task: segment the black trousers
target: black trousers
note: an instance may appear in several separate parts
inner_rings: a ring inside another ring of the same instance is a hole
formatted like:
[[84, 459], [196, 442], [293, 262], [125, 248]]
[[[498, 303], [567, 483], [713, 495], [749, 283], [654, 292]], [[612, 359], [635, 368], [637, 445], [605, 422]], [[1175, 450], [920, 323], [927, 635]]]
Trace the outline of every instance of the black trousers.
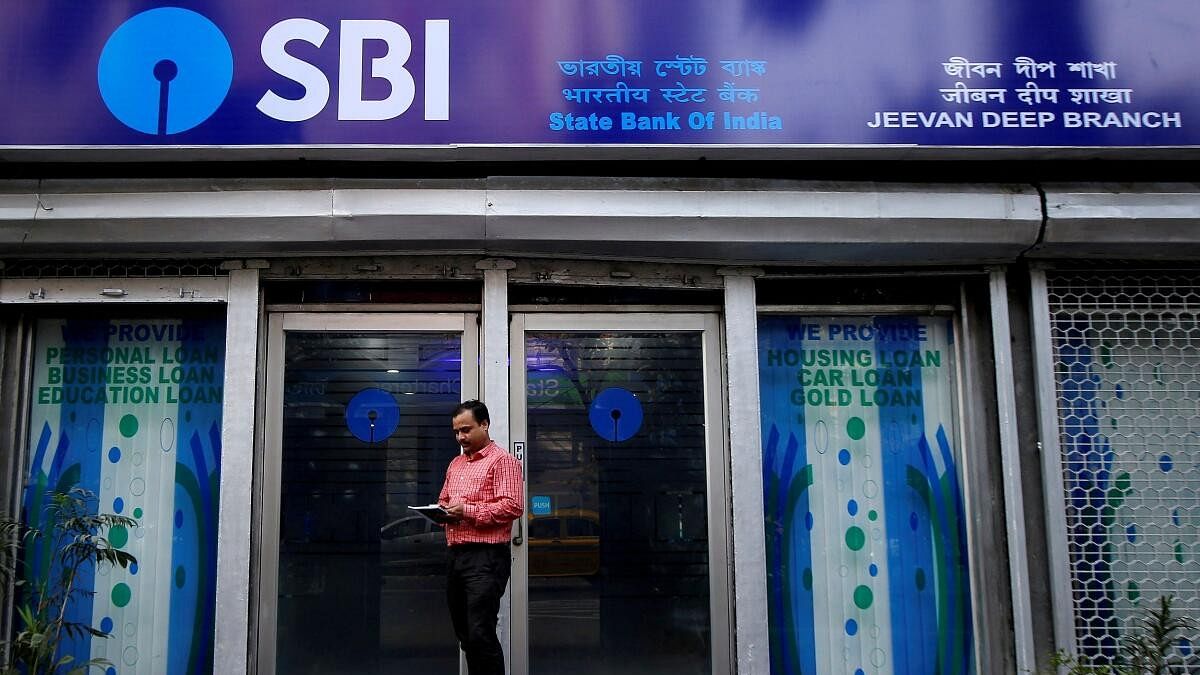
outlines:
[[451, 617], [457, 639], [466, 657], [469, 675], [504, 675], [504, 658], [502, 648], [496, 633], [500, 603], [511, 573], [510, 553], [508, 544], [463, 544], [449, 547], [448, 563], [447, 598]]

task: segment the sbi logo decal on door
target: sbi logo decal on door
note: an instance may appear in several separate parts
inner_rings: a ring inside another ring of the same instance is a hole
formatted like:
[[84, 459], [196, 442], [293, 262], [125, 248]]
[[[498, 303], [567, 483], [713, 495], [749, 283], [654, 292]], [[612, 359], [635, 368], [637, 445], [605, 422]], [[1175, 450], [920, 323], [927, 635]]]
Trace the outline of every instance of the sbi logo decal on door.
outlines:
[[[169, 135], [193, 129], [213, 115], [224, 102], [232, 84], [235, 59], [227, 37], [211, 20], [196, 12], [174, 6], [144, 11], [123, 22], [109, 37], [100, 55], [97, 78], [102, 99], [114, 117], [130, 128], [146, 134]], [[403, 25], [383, 19], [340, 20], [338, 27], [337, 120], [390, 120], [406, 113], [416, 100], [416, 82], [406, 66], [414, 48], [411, 36]], [[265, 116], [284, 122], [304, 122], [325, 110], [331, 97], [330, 79], [323, 70], [288, 51], [289, 43], [301, 41], [322, 49], [331, 33], [330, 27], [309, 18], [290, 18], [274, 24], [262, 35], [260, 56], [265, 67], [299, 85], [303, 92], [299, 97], [285, 97], [267, 88], [255, 106]], [[424, 21], [424, 120], [449, 120], [449, 20], [440, 19]], [[391, 91], [382, 99], [363, 98], [364, 43], [379, 40], [387, 46], [384, 55], [369, 59], [369, 77], [387, 81]]]

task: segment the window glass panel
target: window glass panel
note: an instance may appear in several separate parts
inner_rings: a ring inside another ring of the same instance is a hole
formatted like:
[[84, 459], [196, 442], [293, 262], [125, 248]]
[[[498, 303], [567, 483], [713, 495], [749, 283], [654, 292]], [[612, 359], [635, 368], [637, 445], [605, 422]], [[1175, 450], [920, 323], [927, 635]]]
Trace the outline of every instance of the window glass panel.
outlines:
[[676, 674], [710, 672], [710, 635], [703, 357], [700, 333], [612, 333], [535, 333], [526, 337], [528, 428], [530, 662], [536, 675]]
[[[45, 319], [37, 323], [29, 438], [30, 467], [23, 505], [24, 520], [33, 527], [47, 527], [47, 492], [81, 488], [93, 495], [91, 510], [133, 517], [140, 526], [113, 528], [108, 534], [111, 543], [137, 558], [132, 567], [84, 566], [76, 579], [77, 594], [65, 617], [110, 634], [106, 640], [83, 634], [66, 636], [63, 653], [79, 664], [93, 658], [107, 659], [122, 673], [153, 675], [211, 672], [214, 620], [225, 335], [223, 318], [158, 318], [123, 320]], [[61, 571], [51, 560], [60, 543], [46, 537], [25, 552], [21, 574], [30, 584], [23, 587], [24, 600], [38, 579], [53, 579]]]
[[451, 430], [451, 414], [461, 395], [461, 335], [421, 333], [330, 333], [288, 332], [285, 353], [277, 649], [277, 673], [396, 675], [457, 672], [458, 652], [445, 601], [445, 536], [441, 528], [425, 529], [426, 520], [406, 508], [436, 501], [449, 462], [459, 451]]
[[966, 534], [954, 400], [956, 368], [952, 321], [934, 317], [838, 317], [772, 316], [759, 319], [759, 344], [767, 566], [772, 672], [776, 674], [820, 673], [970, 673], [974, 668]]

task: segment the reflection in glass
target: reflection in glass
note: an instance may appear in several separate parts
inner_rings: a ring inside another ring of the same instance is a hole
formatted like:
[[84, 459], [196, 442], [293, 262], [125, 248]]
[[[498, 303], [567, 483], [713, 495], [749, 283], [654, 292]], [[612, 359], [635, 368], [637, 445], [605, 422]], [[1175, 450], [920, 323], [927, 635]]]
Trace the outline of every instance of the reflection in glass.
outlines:
[[710, 669], [710, 635], [703, 369], [700, 333], [535, 333], [526, 336], [528, 431], [528, 539], [531, 672], [537, 675], [708, 673]]
[[405, 507], [435, 501], [447, 466], [458, 450], [450, 430], [449, 415], [461, 397], [461, 337], [456, 334], [351, 333], [287, 333], [284, 384], [277, 658], [277, 673], [436, 675], [457, 673], [458, 654], [444, 599], [445, 533]]

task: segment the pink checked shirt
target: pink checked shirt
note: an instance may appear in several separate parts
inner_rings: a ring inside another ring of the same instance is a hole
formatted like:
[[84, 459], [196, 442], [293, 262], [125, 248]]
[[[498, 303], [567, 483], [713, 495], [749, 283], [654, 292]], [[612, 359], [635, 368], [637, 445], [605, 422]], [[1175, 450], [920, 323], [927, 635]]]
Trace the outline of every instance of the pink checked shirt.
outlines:
[[523, 514], [524, 506], [521, 466], [514, 457], [493, 442], [469, 458], [462, 453], [450, 462], [438, 501], [443, 506], [455, 501], [464, 501], [464, 516], [461, 521], [445, 525], [448, 546], [471, 543], [507, 543], [511, 536], [511, 523]]

